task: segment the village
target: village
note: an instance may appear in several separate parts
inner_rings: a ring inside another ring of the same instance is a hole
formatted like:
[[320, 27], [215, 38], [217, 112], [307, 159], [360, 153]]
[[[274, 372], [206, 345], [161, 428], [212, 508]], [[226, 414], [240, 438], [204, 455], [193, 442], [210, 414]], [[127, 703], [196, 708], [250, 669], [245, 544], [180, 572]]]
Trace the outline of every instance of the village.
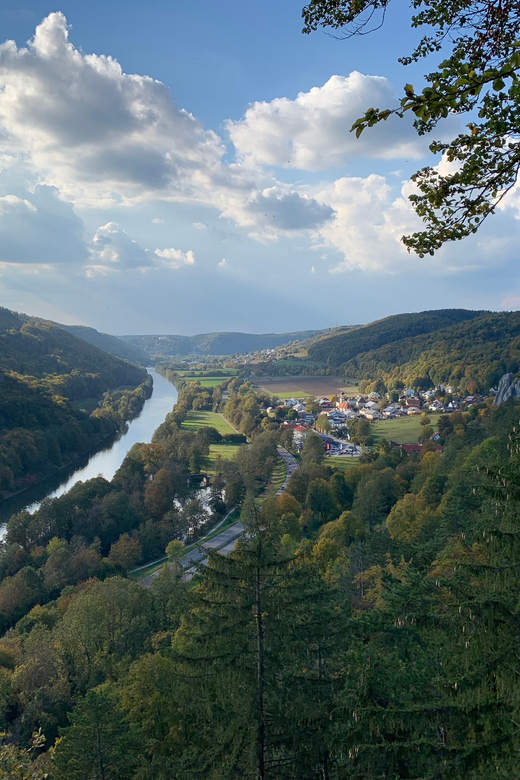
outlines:
[[[362, 453], [362, 447], [359, 442], [352, 441], [352, 424], [363, 420], [369, 423], [417, 416], [423, 419], [428, 415], [447, 414], [460, 411], [466, 411], [476, 404], [486, 400], [484, 395], [460, 395], [453, 386], [439, 385], [423, 392], [409, 387], [383, 394], [373, 391], [366, 395], [360, 394], [350, 397], [342, 391], [336, 396], [308, 399], [289, 398], [279, 403], [278, 407], [270, 407], [267, 412], [275, 415], [277, 410], [285, 410], [286, 418], [282, 424], [283, 428], [292, 430], [294, 445], [301, 451], [306, 438], [312, 429], [322, 438], [326, 456], [359, 457]], [[419, 453], [424, 446], [419, 441], [399, 444], [408, 454]], [[435, 430], [429, 438], [435, 447], [439, 446], [440, 434]], [[497, 391], [491, 387], [489, 396], [494, 397]], [[395, 444], [388, 435], [389, 444]], [[365, 429], [369, 434], [370, 430], [366, 425]]]

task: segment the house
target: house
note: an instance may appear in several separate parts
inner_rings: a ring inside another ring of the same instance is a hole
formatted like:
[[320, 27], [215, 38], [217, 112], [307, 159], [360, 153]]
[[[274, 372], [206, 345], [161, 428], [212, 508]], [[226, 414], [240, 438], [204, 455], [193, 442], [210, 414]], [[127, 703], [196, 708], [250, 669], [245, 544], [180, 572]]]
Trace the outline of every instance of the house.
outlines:
[[413, 415], [417, 415], [421, 414], [421, 413], [420, 409], [415, 406], [412, 406], [406, 410], [406, 414], [410, 416]]
[[406, 454], [411, 455], [416, 454], [420, 454], [422, 450], [422, 444], [400, 444], [401, 448]]
[[378, 403], [374, 401], [368, 401], [365, 405], [365, 409], [374, 410], [378, 408]]
[[405, 398], [411, 398], [415, 397], [416, 393], [412, 388], [406, 388], [403, 394]]
[[380, 394], [374, 391], [370, 393], [369, 394], [369, 399], [374, 400], [380, 400], [381, 398]]
[[378, 420], [383, 419], [383, 415], [376, 409], [377, 410], [365, 410], [365, 415], [366, 419], [373, 420]]
[[433, 401], [428, 407], [430, 411], [435, 412], [439, 412], [441, 413], [445, 411], [443, 404], [439, 401]]
[[309, 433], [309, 428], [299, 425], [301, 426], [296, 426], [293, 432], [293, 440], [295, 444], [299, 447], [303, 446], [304, 441]]
[[336, 403], [336, 408], [342, 411], [346, 411], [351, 408], [349, 403], [345, 401], [341, 401]]

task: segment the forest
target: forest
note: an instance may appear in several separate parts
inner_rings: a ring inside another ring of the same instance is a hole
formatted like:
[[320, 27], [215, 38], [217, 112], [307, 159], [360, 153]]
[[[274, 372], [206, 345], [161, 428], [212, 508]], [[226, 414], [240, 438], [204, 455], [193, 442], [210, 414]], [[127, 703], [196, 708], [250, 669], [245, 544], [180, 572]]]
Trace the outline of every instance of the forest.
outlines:
[[79, 339], [51, 323], [0, 309], [0, 497], [4, 498], [33, 485], [97, 446], [139, 412], [152, 390], [152, 381], [144, 369], [113, 356]]
[[13, 516], [0, 555], [0, 717], [5, 734], [0, 767], [6, 776], [20, 766], [21, 777], [131, 780], [183, 778], [364, 779], [387, 778], [453, 780], [515, 777], [518, 756], [519, 685], [517, 678], [520, 475], [519, 405], [512, 400], [497, 408], [486, 402], [442, 421], [443, 453], [429, 446], [413, 457], [382, 439], [344, 474], [327, 465], [319, 437], [309, 434], [298, 467], [282, 496], [263, 495], [280, 437], [291, 448], [290, 436], [264, 410], [271, 399], [257, 395], [238, 377], [227, 381], [224, 413], [250, 437], [233, 461], [221, 461], [210, 492], [215, 518], [238, 501], [247, 533], [228, 558], [213, 553], [192, 582], [184, 582], [180, 566], [172, 561], [146, 589], [125, 575], [134, 565], [161, 555], [170, 541], [207, 527], [207, 513], [187, 487], [186, 474], [203, 466], [213, 430], [186, 431], [180, 427], [190, 408], [221, 408], [222, 389], [186, 383], [175, 407], [149, 445], [135, 445], [111, 483], [99, 478], [77, 486], [67, 495], [44, 503], [36, 514]]
[[480, 317], [427, 334], [405, 338], [377, 349], [359, 354], [342, 367], [347, 374], [373, 381], [380, 377], [389, 385], [399, 379], [407, 384], [422, 385], [424, 389], [439, 384], [451, 385], [463, 392], [488, 392], [490, 387], [497, 386], [502, 375], [507, 372], [516, 373], [520, 367], [520, 314], [516, 312], [501, 312]]
[[337, 368], [355, 358], [358, 354], [378, 349], [386, 345], [401, 341], [410, 337], [431, 333], [443, 328], [481, 316], [486, 312], [461, 309], [445, 309], [395, 315], [349, 330], [316, 339], [309, 346], [307, 351], [310, 358], [321, 362], [328, 367]]

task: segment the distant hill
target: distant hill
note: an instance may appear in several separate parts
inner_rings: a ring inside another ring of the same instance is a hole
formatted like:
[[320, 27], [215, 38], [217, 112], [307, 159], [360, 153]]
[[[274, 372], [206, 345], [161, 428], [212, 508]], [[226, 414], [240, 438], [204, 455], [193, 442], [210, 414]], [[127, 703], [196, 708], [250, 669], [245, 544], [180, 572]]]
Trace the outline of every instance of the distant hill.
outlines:
[[144, 366], [150, 365], [150, 356], [140, 348], [129, 342], [86, 326], [71, 326], [55, 323], [60, 328], [67, 331], [73, 335], [92, 345], [97, 347], [110, 354], [137, 364]]
[[373, 379], [380, 377], [398, 379], [412, 384], [416, 378], [427, 378], [434, 384], [451, 384], [462, 389], [487, 391], [490, 386], [496, 386], [501, 376], [507, 372], [516, 373], [520, 371], [520, 311], [485, 314], [466, 321], [425, 334], [402, 339], [373, 350], [360, 353], [346, 363], [345, 370], [353, 372], [360, 378]]
[[445, 309], [395, 315], [359, 327], [319, 338], [308, 347], [309, 358], [319, 361], [332, 368], [341, 366], [353, 359], [357, 355], [410, 337], [433, 332], [445, 327], [486, 315], [486, 312], [460, 309]]
[[138, 385], [146, 375], [143, 370], [124, 361], [73, 335], [67, 330], [50, 322], [0, 308], [0, 369], [38, 378], [42, 378], [48, 375], [69, 375], [92, 374], [98, 377], [100, 392], [123, 385]]
[[279, 334], [252, 334], [233, 332], [221, 332], [195, 335], [191, 337], [174, 335], [124, 336], [119, 338], [145, 352], [155, 359], [177, 356], [196, 355], [227, 355], [247, 353], [265, 349], [270, 349], [296, 341], [312, 338], [323, 332], [318, 330], [310, 330]]

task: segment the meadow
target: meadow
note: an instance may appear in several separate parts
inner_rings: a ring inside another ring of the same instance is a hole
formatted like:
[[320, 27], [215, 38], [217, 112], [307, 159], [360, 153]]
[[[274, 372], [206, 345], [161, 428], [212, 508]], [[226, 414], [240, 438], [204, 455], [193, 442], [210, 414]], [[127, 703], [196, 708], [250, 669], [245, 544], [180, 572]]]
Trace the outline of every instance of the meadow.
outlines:
[[218, 413], [207, 411], [201, 411], [189, 410], [186, 418], [182, 423], [181, 428], [185, 430], [195, 431], [202, 427], [211, 427], [216, 428], [222, 434], [230, 434], [236, 432], [223, 417]]
[[[379, 439], [384, 438], [395, 442], [399, 444], [416, 444], [422, 432], [422, 428], [419, 414], [414, 416], [377, 421], [371, 425], [371, 434], [376, 444]], [[429, 414], [428, 416], [431, 422], [431, 426], [435, 431], [437, 428], [437, 422], [440, 415], [436, 414]]]

